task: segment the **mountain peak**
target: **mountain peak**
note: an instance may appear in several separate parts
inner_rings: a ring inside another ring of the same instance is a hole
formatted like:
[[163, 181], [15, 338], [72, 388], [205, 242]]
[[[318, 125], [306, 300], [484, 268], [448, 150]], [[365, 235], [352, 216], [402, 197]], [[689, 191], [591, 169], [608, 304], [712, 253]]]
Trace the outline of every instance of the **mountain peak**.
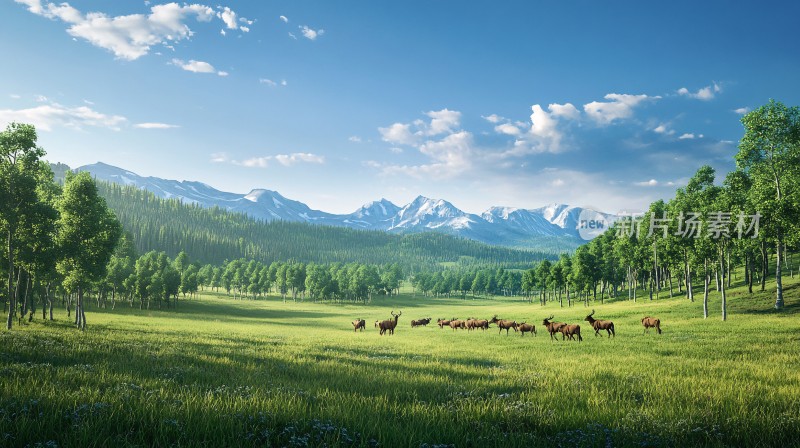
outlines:
[[367, 203], [354, 212], [346, 215], [337, 215], [311, 209], [304, 203], [286, 198], [276, 191], [260, 188], [254, 189], [245, 194], [223, 192], [200, 182], [168, 180], [155, 177], [144, 177], [117, 167], [100, 162], [82, 167], [76, 171], [88, 171], [99, 180], [133, 186], [150, 191], [159, 197], [197, 204], [203, 207], [215, 207], [248, 215], [256, 219], [267, 221], [277, 220], [404, 233], [432, 231], [456, 235], [490, 244], [517, 246], [536, 245], [541, 237], [577, 237], [575, 222], [581, 209], [563, 204], [554, 204], [531, 210], [512, 207], [492, 207], [480, 216], [464, 212], [448, 201], [419, 195], [411, 202], [401, 207], [384, 198]]

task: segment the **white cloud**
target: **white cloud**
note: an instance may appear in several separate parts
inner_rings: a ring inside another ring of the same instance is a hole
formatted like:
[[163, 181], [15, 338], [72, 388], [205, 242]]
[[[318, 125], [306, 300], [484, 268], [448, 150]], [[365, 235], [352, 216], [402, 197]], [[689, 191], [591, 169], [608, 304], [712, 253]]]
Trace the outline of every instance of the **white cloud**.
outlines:
[[220, 76], [228, 76], [228, 73], [224, 71], [218, 71], [209, 63], [202, 61], [188, 60], [190, 61], [186, 62], [180, 59], [172, 59], [171, 64], [177, 66], [186, 71], [197, 73], [215, 73]]
[[629, 118], [633, 115], [633, 108], [647, 100], [653, 100], [660, 99], [660, 96], [620, 94], [611, 93], [604, 96], [604, 98], [611, 101], [603, 102], [593, 101], [583, 106], [585, 112], [597, 123], [601, 125], [609, 125], [614, 121]]
[[578, 109], [570, 103], [562, 104], [549, 104], [548, 108], [553, 116], [566, 118], [569, 119], [577, 119], [580, 117], [580, 113]]
[[451, 111], [445, 108], [439, 111], [430, 111], [425, 114], [432, 119], [426, 130], [425, 135], [438, 135], [451, 132], [460, 125], [461, 112], [456, 111]]
[[394, 154], [400, 154], [404, 152], [404, 151], [402, 148], [398, 147], [392, 147], [391, 149], [390, 147], [390, 152]]
[[739, 108], [734, 110], [734, 111], [736, 114], [743, 115], [748, 114], [746, 113], [750, 112], [750, 108], [748, 107], [743, 107]]
[[128, 121], [124, 116], [103, 114], [86, 106], [68, 107], [55, 103], [50, 103], [31, 108], [17, 110], [5, 109], [0, 110], [0, 123], [20, 122], [31, 123], [38, 129], [44, 131], [52, 131], [54, 127], [61, 126], [76, 129], [81, 129], [85, 127], [95, 127], [108, 128], [114, 130], [120, 130], [120, 126]]
[[394, 144], [413, 145], [416, 143], [416, 138], [410, 130], [410, 124], [395, 123], [386, 128], [379, 128], [379, 132], [380, 132], [384, 141]]
[[324, 29], [314, 30], [305, 25], [303, 25], [298, 27], [303, 35], [305, 37], [310, 40], [316, 40], [320, 36], [324, 35]]
[[285, 166], [290, 166], [300, 162], [306, 163], [310, 163], [323, 164], [325, 161], [325, 157], [309, 153], [294, 153], [289, 155], [282, 154], [276, 155], [275, 158], [278, 162]]
[[521, 130], [513, 124], [509, 123], [505, 123], [498, 125], [494, 128], [496, 132], [503, 134], [515, 136], [519, 136], [521, 134]]
[[161, 123], [157, 123], [148, 122], [144, 123], [133, 124], [135, 128], [148, 129], [168, 129], [177, 128], [181, 126], [176, 125]]
[[695, 139], [695, 134], [691, 133], [685, 133], [680, 136], [679, 135], [679, 139]]
[[358, 136], [351, 136], [347, 139], [351, 142], [357, 143], [361, 143], [362, 141], [362, 139]]
[[275, 81], [265, 78], [260, 78], [259, 81], [259, 83], [269, 85], [267, 86], [273, 87], [277, 86], [277, 83]]
[[655, 128], [652, 130], [656, 133], [667, 135], [672, 135], [676, 132], [675, 131], [669, 128], [667, 124], [660, 124]]
[[249, 32], [250, 30], [250, 28], [246, 26], [240, 26], [239, 30], [240, 29], [243, 32]]
[[280, 18], [279, 19], [285, 23], [288, 23], [289, 21], [289, 20], [286, 16], [282, 15], [278, 17]]
[[226, 36], [226, 33], [224, 29], [222, 29], [221, 28], [220, 33], [222, 36]]
[[721, 86], [715, 82], [711, 85], [704, 87], [693, 93], [688, 90], [687, 88], [683, 87], [677, 90], [677, 93], [682, 96], [687, 96], [687, 97], [701, 100], [706, 101], [710, 100], [714, 98], [716, 93], [720, 93], [722, 90]]
[[655, 179], [649, 179], [651, 180], [641, 182], [637, 182], [634, 184], [638, 186], [651, 187], [658, 186], [659, 182]]
[[288, 84], [286, 80], [284, 79], [285, 80], [281, 80], [280, 85], [283, 86], [287, 86]]
[[296, 35], [292, 34], [294, 33], [288, 32], [288, 34], [292, 39], [297, 40], [297, 39]]
[[[251, 158], [241, 162], [235, 161], [231, 161], [232, 164], [248, 167], [266, 168], [274, 161], [284, 166], [292, 166], [299, 163], [308, 163], [321, 164], [325, 163], [325, 158], [322, 156], [310, 153], [293, 153], [291, 154], [282, 154]], [[225, 159], [220, 161], [227, 161], [227, 156]]]
[[482, 116], [484, 119], [491, 123], [496, 124], [500, 122], [506, 120], [502, 117], [496, 114], [492, 114], [488, 116]]
[[11, 94], [8, 96], [12, 99], [21, 99], [21, 95], [15, 94]]
[[549, 183], [554, 187], [560, 187], [565, 185], [566, 184], [564, 180], [560, 178], [558, 178]]
[[211, 162], [216, 163], [224, 163], [229, 161], [229, 159], [227, 153], [223, 152], [218, 152], [220, 153], [215, 153], [211, 154]]
[[236, 30], [238, 27], [237, 18], [237, 14], [228, 7], [225, 7], [216, 13], [216, 16], [222, 20], [226, 25], [228, 29]]
[[68, 24], [67, 31], [72, 37], [83, 39], [95, 46], [111, 51], [118, 59], [135, 60], [149, 53], [152, 46], [162, 44], [170, 47], [174, 44], [191, 37], [193, 32], [186, 23], [190, 16], [201, 22], [209, 22], [216, 17], [223, 21], [229, 29], [239, 29], [235, 22], [236, 13], [227, 7], [216, 13], [213, 8], [204, 5], [169, 3], [152, 6], [149, 14], [132, 14], [113, 17], [101, 12], [90, 12], [85, 14], [66, 3], [59, 4], [49, 3], [43, 4], [41, 0], [14, 0], [27, 6], [30, 12], [55, 20], [59, 20]]
[[472, 135], [464, 130], [449, 135], [437, 141], [427, 141], [419, 146], [419, 152], [430, 158], [430, 163], [418, 165], [394, 165], [382, 166], [384, 173], [395, 173], [408, 175], [414, 177], [422, 177], [431, 176], [441, 178], [450, 178], [465, 172], [471, 169], [473, 153], [472, 145]]

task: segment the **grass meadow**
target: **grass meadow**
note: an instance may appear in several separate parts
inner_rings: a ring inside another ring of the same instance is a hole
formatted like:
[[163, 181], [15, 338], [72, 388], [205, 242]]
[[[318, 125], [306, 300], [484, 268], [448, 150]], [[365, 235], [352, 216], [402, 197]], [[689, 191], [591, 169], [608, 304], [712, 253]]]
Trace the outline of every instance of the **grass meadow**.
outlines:
[[[180, 303], [178, 309], [144, 311], [119, 303], [115, 311], [89, 308], [87, 332], [74, 330], [62, 309], [54, 322], [37, 320], [0, 333], [0, 446], [61, 447], [120, 446], [301, 446], [414, 447], [477, 446], [485, 447], [736, 446], [800, 446], [800, 288], [796, 280], [786, 279], [787, 310], [773, 312], [773, 283], [766, 292], [749, 295], [740, 287], [729, 292], [729, 321], [721, 322], [718, 293], [712, 292], [710, 319], [702, 319], [702, 293], [693, 304], [683, 298], [622, 300], [560, 308], [558, 303], [528, 303], [511, 297], [474, 300], [418, 298], [409, 291], [396, 298], [377, 297], [368, 305], [283, 303], [278, 296], [262, 300], [236, 300], [210, 292]], [[499, 334], [494, 325], [488, 332], [440, 329], [435, 325], [411, 329], [410, 320], [425, 317], [489, 317], [493, 315], [537, 324], [538, 337]], [[581, 324], [584, 342], [551, 342], [540, 321], [552, 313], [558, 321]], [[595, 337], [583, 319], [594, 307], [597, 318], [615, 320], [617, 338]], [[389, 317], [390, 310], [403, 310], [394, 336], [379, 336], [372, 322]], [[664, 334], [642, 334], [640, 319], [647, 314], [661, 318]], [[350, 321], [358, 316], [367, 320], [366, 331], [354, 333]]]

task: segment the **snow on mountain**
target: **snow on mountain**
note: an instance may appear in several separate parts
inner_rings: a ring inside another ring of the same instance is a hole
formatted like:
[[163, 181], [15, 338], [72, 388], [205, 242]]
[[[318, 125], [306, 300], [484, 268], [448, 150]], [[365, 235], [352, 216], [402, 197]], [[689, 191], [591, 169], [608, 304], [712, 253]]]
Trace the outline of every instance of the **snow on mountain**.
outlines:
[[493, 207], [479, 215], [464, 212], [445, 200], [420, 196], [402, 208], [385, 199], [368, 203], [350, 214], [338, 215], [312, 209], [301, 202], [286, 198], [277, 192], [265, 189], [255, 189], [244, 195], [219, 191], [210, 186], [200, 182], [168, 180], [154, 177], [143, 177], [129, 171], [101, 163], [79, 167], [76, 171], [87, 171], [97, 179], [147, 190], [162, 198], [175, 199], [205, 207], [219, 207], [226, 210], [243, 213], [257, 219], [268, 221], [279, 220], [401, 233], [432, 231], [447, 233], [491, 244], [514, 246], [530, 246], [532, 242], [544, 239], [558, 239], [573, 247], [579, 242], [577, 229], [582, 208], [561, 204], [553, 204], [536, 209], [522, 209], [510, 207]]

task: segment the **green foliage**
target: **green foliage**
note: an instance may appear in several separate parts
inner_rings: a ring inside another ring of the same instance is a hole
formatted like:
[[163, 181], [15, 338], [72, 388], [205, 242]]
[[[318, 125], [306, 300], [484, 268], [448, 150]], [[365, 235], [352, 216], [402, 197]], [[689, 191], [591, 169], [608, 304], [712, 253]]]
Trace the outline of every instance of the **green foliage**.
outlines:
[[[797, 412], [800, 353], [786, 346], [800, 330], [797, 305], [782, 314], [770, 313], [771, 302], [766, 292], [750, 298], [740, 283], [731, 290], [732, 318], [727, 322], [702, 320], [696, 305], [679, 298], [634, 303], [625, 301], [593, 306], [601, 318], [615, 321], [617, 333], [614, 339], [594, 338], [583, 320], [590, 308], [532, 304], [517, 299], [473, 300], [450, 299], [424, 300], [409, 294], [375, 298], [372, 303], [335, 306], [305, 302], [284, 305], [280, 300], [239, 301], [206, 292], [177, 309], [158, 313], [124, 306], [93, 311], [93, 331], [76, 335], [60, 315], [56, 322], [33, 322], [14, 332], [0, 333], [0, 433], [6, 446], [245, 446], [416, 447], [425, 446], [586, 447], [795, 446], [800, 435], [800, 417]], [[473, 316], [485, 319], [494, 316], [537, 324], [539, 336], [499, 335], [494, 325], [489, 332], [440, 330], [437, 326], [410, 328], [410, 319]], [[550, 341], [539, 322], [553, 313], [558, 321], [582, 324], [584, 342]], [[388, 318], [391, 310], [403, 312], [394, 335], [380, 337], [371, 322]], [[647, 314], [661, 318], [663, 334], [642, 334], [641, 318]], [[787, 281], [787, 297], [798, 304], [798, 280]], [[367, 320], [367, 330], [355, 334], [350, 323], [355, 317]]]
[[220, 265], [226, 260], [243, 258], [267, 263], [294, 260], [306, 263], [343, 263], [356, 262], [373, 265], [396, 264], [405, 272], [411, 272], [415, 269], [436, 269], [441, 262], [454, 262], [463, 267], [491, 264], [508, 267], [527, 267], [534, 261], [556, 257], [556, 252], [512, 249], [487, 245], [470, 240], [432, 232], [403, 235], [395, 235], [377, 231], [363, 231], [344, 228], [278, 221], [264, 222], [219, 209], [207, 209], [177, 201], [156, 198], [152, 193], [135, 188], [99, 182], [100, 193], [117, 215], [125, 230], [132, 234], [138, 251], [143, 253], [152, 250], [164, 251], [171, 257], [176, 257], [182, 250], [202, 264]]

